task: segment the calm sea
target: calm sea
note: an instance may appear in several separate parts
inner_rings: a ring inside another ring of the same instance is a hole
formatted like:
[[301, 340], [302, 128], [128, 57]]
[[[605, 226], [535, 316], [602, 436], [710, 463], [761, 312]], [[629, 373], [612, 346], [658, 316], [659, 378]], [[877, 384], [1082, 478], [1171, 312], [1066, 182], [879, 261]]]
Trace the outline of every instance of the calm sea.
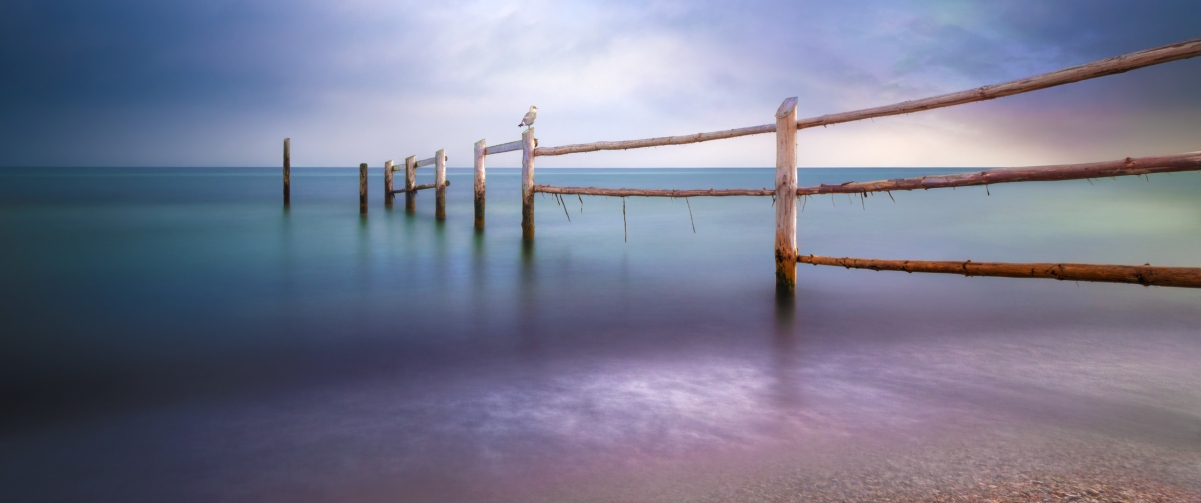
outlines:
[[[759, 460], [796, 467], [821, 457], [855, 467], [944, 441], [964, 446], [1045, 444], [1051, 437], [1084, 447], [1141, 446], [1192, 455], [1201, 449], [1201, 291], [1033, 280], [894, 273], [800, 266], [796, 300], [781, 303], [774, 296], [772, 200], [768, 198], [645, 199], [537, 197], [537, 243], [527, 250], [520, 245], [519, 171], [489, 170], [487, 230], [472, 231], [471, 170], [449, 169], [448, 221], [435, 222], [433, 192], [420, 193], [415, 214], [383, 207], [382, 170], [371, 170], [369, 216], [358, 215], [357, 169], [294, 168], [291, 209], [282, 208], [280, 169], [7, 169], [0, 170], [0, 500], [9, 501], [439, 501], [691, 500], [773, 471]], [[898, 259], [1077, 262], [1201, 266], [1201, 173], [1033, 184], [806, 199], [799, 221], [799, 250], [803, 254]], [[539, 169], [537, 183], [579, 186], [686, 188], [771, 187], [771, 169]], [[800, 185], [904, 177], [966, 170], [801, 169]], [[1196, 476], [1166, 466], [1164, 476]], [[1030, 450], [1032, 464], [1047, 457]]]

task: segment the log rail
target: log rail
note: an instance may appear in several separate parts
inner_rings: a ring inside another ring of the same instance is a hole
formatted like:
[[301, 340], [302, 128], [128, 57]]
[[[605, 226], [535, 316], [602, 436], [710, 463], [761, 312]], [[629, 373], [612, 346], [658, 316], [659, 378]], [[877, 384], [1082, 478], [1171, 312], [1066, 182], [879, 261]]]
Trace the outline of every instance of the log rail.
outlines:
[[[854, 194], [987, 185], [1006, 183], [1038, 181], [1061, 181], [1188, 171], [1201, 171], [1201, 151], [1178, 154], [1078, 164], [995, 169], [969, 173], [918, 177], [864, 182], [849, 182], [838, 185], [826, 184], [796, 188], [797, 196], [843, 193]], [[650, 197], [749, 196], [770, 196], [775, 193], [773, 189], [692, 189], [688, 190], [575, 187], [558, 187], [546, 185], [534, 185], [534, 192], [624, 197], [631, 196]]]
[[[392, 194], [396, 194], [416, 192], [422, 190], [437, 188], [436, 184], [432, 183], [426, 184], [416, 185], [410, 189], [399, 189], [391, 191]], [[450, 180], [443, 182], [446, 186], [450, 185]]]
[[[1201, 37], [1175, 43], [1016, 80], [932, 97], [865, 109], [796, 120], [797, 130], [935, 109], [1009, 96], [1120, 73], [1173, 61], [1191, 58], [1201, 55]], [[776, 123], [721, 131], [635, 140], [613, 141], [535, 148], [534, 156], [551, 156], [607, 150], [620, 150], [686, 144], [776, 132]]]
[[948, 261], [884, 260], [877, 259], [847, 258], [808, 255], [797, 257], [797, 263], [885, 271], [955, 274], [967, 276], [986, 276], [1020, 278], [1044, 278], [1071, 281], [1125, 283], [1168, 287], [1201, 288], [1201, 268], [1115, 265], [1064, 263], [1020, 263]]

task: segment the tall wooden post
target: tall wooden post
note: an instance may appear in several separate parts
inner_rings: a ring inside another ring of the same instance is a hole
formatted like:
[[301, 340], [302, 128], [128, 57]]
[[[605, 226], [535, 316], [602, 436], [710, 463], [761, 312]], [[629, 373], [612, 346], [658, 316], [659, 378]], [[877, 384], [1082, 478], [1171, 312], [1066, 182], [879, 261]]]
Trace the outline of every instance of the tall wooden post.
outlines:
[[416, 194], [414, 189], [416, 185], [415, 181], [416, 171], [416, 156], [410, 156], [405, 159], [405, 209], [407, 213], [413, 213], [416, 211], [415, 198]]
[[393, 177], [394, 165], [393, 160], [387, 160], [384, 165], [384, 195], [385, 207], [391, 208], [393, 201]]
[[446, 183], [446, 162], [445, 149], [439, 149], [435, 155], [435, 189], [436, 197], [435, 220], [446, 220], [445, 200]]
[[480, 140], [474, 144], [474, 227], [478, 230], [483, 229], [485, 224], [485, 147], [486, 149], [485, 140]]
[[361, 163], [359, 167], [359, 196], [360, 214], [366, 215], [368, 211], [368, 183], [367, 179], [368, 165], [367, 163]]
[[290, 138], [285, 138], [283, 149], [283, 199], [285, 207], [290, 205]]
[[534, 238], [535, 232], [534, 209], [534, 154], [535, 142], [533, 129], [529, 128], [522, 135], [522, 232], [523, 240], [531, 242]]
[[797, 216], [796, 211], [797, 169], [796, 146], [797, 124], [797, 97], [790, 97], [783, 102], [776, 113], [776, 169], [775, 186], [776, 234], [775, 243], [776, 285], [778, 293], [794, 294], [796, 285], [796, 269], [797, 245], [796, 230]]

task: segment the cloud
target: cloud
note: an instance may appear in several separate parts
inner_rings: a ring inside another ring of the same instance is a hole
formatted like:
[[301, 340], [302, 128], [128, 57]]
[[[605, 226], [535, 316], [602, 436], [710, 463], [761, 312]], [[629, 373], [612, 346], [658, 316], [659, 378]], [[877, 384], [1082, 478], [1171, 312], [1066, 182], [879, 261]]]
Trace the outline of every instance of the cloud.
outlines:
[[[801, 115], [817, 115], [910, 99], [1002, 81], [1192, 37], [1200, 8], [1188, 2], [1159, 2], [1151, 6], [1111, 2], [1048, 4], [1037, 2], [646, 2], [454, 1], [441, 3], [380, 1], [152, 1], [13, 0], [0, 7], [0, 65], [9, 70], [0, 82], [0, 165], [275, 165], [281, 138], [293, 137], [296, 165], [370, 165], [444, 148], [464, 166], [477, 139], [498, 143], [518, 138], [517, 122], [528, 105], [539, 105], [538, 135], [544, 145], [681, 134], [766, 123], [783, 97], [801, 96]], [[1201, 98], [1192, 90], [1201, 78], [1201, 62], [1189, 61], [994, 102], [801, 133], [802, 165], [1000, 165], [1192, 150]], [[772, 166], [771, 139], [751, 138], [694, 146], [547, 158], [545, 166]], [[497, 158], [498, 165], [515, 165], [517, 161]]]

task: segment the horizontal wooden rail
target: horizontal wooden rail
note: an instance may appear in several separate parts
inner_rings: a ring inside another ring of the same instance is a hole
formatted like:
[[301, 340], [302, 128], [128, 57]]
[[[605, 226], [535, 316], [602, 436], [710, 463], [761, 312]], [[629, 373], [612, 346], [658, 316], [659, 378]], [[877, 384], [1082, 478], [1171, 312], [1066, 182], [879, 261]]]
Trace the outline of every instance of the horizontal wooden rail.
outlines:
[[[501, 154], [504, 152], [511, 152], [521, 150], [521, 141], [520, 139], [515, 142], [503, 143], [499, 145], [493, 145], [488, 148], [484, 149], [484, 155]], [[534, 138], [533, 141], [534, 146], [538, 146], [538, 138]]]
[[[1189, 40], [1008, 82], [933, 97], [866, 109], [797, 120], [797, 128], [801, 129], [909, 113], [993, 99], [1129, 71], [1140, 68], [1193, 57], [1201, 55], [1201, 37]], [[636, 140], [614, 141], [536, 148], [534, 152], [535, 156], [550, 156], [606, 150], [619, 150], [685, 144], [775, 132], [775, 123], [722, 131]]]
[[1035, 181], [1059, 181], [1186, 171], [1201, 171], [1201, 151], [1178, 154], [1138, 158], [1127, 158], [1123, 160], [1078, 164], [995, 169], [969, 173], [862, 182], [849, 182], [839, 185], [823, 185], [797, 188], [798, 196], [834, 193], [861, 193], [972, 186]]
[[422, 167], [433, 166], [436, 162], [436, 158], [432, 157], [430, 158], [418, 161], [415, 163], [415, 167], [419, 168]]
[[534, 185], [534, 192], [558, 194], [572, 194], [602, 196], [614, 196], [618, 197], [631, 196], [660, 197], [729, 196], [769, 196], [774, 193], [774, 189], [694, 189], [686, 190], [632, 189], [623, 188], [615, 189], [588, 187], [560, 187], [545, 185]]
[[519, 140], [512, 142], [486, 147], [484, 151], [484, 155], [490, 155], [513, 151], [518, 151], [522, 150], [523, 141]]
[[535, 156], [550, 156], [606, 150], [622, 150], [660, 146], [687, 144], [759, 134], [772, 133], [776, 131], [776, 124], [759, 125], [722, 131], [636, 140], [614, 141], [605, 141], [586, 144], [579, 144], [554, 147], [544, 147], [536, 148], [534, 152]]
[[799, 120], [797, 126], [801, 129], [909, 113], [999, 98], [1115, 74], [1168, 62], [1195, 57], [1201, 55], [1201, 37], [1123, 55], [1021, 79], [933, 97], [890, 105]]
[[[797, 188], [797, 196], [825, 194], [881, 192], [985, 185], [1017, 182], [1073, 180], [1187, 171], [1201, 171], [1201, 151], [1171, 155], [1139, 158], [1127, 158], [1123, 160], [1080, 164], [995, 169], [969, 173], [862, 182], [849, 182], [839, 185], [826, 184]], [[773, 189], [646, 189], [578, 187], [561, 187], [545, 185], [534, 185], [534, 192], [624, 197], [628, 196], [647, 197], [756, 196], [770, 196], [775, 193]]]
[[852, 258], [840, 258], [810, 255], [797, 257], [798, 263], [863, 269], [931, 273], [960, 274], [966, 276], [988, 276], [1022, 278], [1044, 278], [1071, 281], [1127, 283], [1155, 286], [1192, 288], [1201, 288], [1201, 268], [1083, 264], [1065, 263], [1013, 263], [983, 262], [887, 260]]
[[[392, 191], [392, 193], [397, 194], [397, 193], [414, 192], [422, 190], [436, 188], [436, 184], [431, 183], [429, 184], [423, 184], [414, 186], [412, 189], [401, 189]], [[451, 185], [449, 180], [444, 183], [447, 186]]]

